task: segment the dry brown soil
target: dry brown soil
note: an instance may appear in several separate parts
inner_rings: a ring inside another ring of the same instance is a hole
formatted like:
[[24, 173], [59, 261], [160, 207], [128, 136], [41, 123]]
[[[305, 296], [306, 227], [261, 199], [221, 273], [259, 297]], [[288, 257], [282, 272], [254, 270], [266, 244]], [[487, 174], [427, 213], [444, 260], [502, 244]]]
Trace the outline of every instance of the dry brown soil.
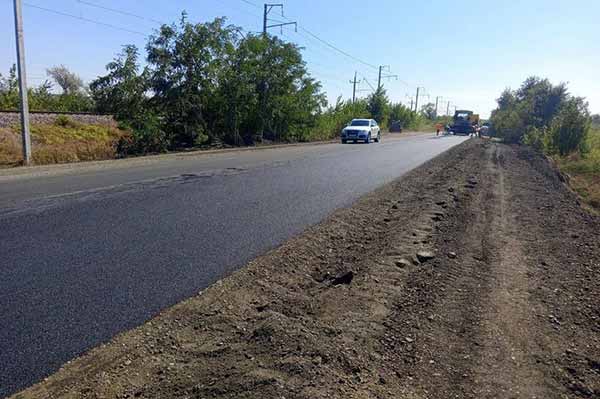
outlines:
[[[587, 212], [544, 157], [522, 147], [514, 147], [473, 139], [442, 155], [305, 232], [202, 293], [166, 311], [148, 323], [67, 364], [60, 372], [15, 397], [25, 398], [431, 398], [600, 398], [600, 218]], [[418, 261], [418, 251], [432, 251], [433, 259]]]

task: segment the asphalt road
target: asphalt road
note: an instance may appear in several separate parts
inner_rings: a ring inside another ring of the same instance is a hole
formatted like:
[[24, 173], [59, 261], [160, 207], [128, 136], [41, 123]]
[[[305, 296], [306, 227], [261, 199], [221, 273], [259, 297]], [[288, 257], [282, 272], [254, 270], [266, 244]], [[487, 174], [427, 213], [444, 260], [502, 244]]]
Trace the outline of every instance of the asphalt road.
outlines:
[[122, 331], [139, 325], [165, 308], [193, 295], [217, 280], [238, 269], [250, 260], [321, 220], [337, 208], [348, 206], [362, 195], [398, 177], [436, 155], [461, 142], [465, 138], [422, 136], [387, 138], [382, 144], [360, 145], [326, 144], [212, 154], [188, 154], [66, 166], [0, 171], [0, 398], [32, 384], [56, 370], [64, 363]]

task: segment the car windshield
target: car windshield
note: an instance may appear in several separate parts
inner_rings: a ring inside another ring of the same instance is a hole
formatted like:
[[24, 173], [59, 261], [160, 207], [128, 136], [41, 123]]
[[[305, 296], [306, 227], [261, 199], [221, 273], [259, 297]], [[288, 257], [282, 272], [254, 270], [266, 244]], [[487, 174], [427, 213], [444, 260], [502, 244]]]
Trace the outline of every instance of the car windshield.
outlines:
[[353, 120], [350, 125], [351, 126], [368, 126], [370, 125], [370, 121], [366, 120]]

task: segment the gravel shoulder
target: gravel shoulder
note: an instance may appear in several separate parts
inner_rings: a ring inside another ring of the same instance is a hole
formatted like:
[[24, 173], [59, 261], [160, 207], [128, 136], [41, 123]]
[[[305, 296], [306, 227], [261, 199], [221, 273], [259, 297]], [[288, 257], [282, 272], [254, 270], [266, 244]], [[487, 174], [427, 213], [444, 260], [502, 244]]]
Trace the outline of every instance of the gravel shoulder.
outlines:
[[600, 218], [584, 210], [547, 159], [527, 149], [473, 139], [450, 150], [349, 207], [335, 212], [325, 221], [254, 261], [238, 272], [139, 327], [65, 365], [58, 373], [13, 398], [332, 398], [599, 398], [600, 392]]

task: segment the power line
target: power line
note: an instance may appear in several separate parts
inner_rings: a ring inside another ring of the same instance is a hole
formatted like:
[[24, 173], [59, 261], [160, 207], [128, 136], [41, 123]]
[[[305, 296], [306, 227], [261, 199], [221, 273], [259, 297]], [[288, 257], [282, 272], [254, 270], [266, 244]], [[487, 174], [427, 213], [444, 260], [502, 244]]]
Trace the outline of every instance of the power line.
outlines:
[[143, 16], [126, 11], [121, 10], [105, 6], [87, 1], [83, 0], [76, 0], [81, 4], [111, 12], [131, 17], [137, 18], [137, 19], [149, 21], [161, 25], [165, 24], [164, 22], [151, 18]]
[[360, 59], [342, 50], [330, 43], [316, 35], [302, 26], [298, 26], [301, 30], [320, 42], [343, 55], [370, 68], [377, 70], [379, 68], [374, 65]]
[[259, 9], [261, 8], [260, 6], [255, 3], [252, 2], [248, 0], [239, 0], [245, 3], [255, 7]]
[[[322, 38], [300, 25], [298, 25], [299, 29], [309, 35], [316, 40], [325, 45], [331, 49], [357, 62], [375, 70], [378, 70], [378, 67], [350, 54], [334, 45]], [[390, 75], [403, 84], [408, 87], [417, 87], [401, 79], [395, 75]], [[260, 8], [260, 6], [248, 0], [239, 0], [255, 7]], [[285, 16], [283, 16], [284, 19], [291, 21]], [[298, 34], [302, 34], [302, 32], [297, 32]], [[276, 22], [282, 22], [281, 20]]]
[[[309, 35], [314, 39], [318, 41], [333, 50], [353, 60], [370, 68], [377, 70], [378, 67], [363, 60], [341, 49], [315, 34], [309, 30], [299, 25], [299, 29]], [[258, 8], [260, 8], [260, 6], [248, 0], [240, 0], [240, 1]], [[282, 17], [288, 21], [291, 21], [285, 16]]]
[[23, 4], [28, 7], [44, 11], [50, 13], [67, 17], [80, 20], [86, 22], [95, 24], [101, 26], [107, 27], [118, 30], [146, 37], [148, 37], [148, 35], [142, 32], [130, 29], [99, 21], [75, 15], [52, 9], [43, 7], [36, 5], [24, 2]]

